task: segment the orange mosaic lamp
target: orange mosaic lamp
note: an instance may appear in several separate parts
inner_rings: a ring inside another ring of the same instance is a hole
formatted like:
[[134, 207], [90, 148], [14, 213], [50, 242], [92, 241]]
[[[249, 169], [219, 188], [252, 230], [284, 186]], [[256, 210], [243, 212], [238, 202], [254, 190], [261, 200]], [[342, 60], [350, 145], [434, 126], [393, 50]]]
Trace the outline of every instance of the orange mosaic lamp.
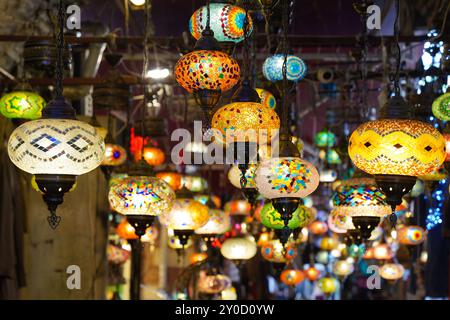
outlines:
[[156, 174], [156, 177], [162, 180], [168, 184], [174, 191], [180, 190], [182, 187], [182, 175], [176, 172], [160, 172]]
[[293, 269], [287, 269], [282, 272], [280, 276], [280, 280], [286, 285], [291, 286], [295, 286], [301, 283], [305, 278], [305, 274], [301, 270]]
[[418, 245], [422, 243], [426, 240], [426, 232], [422, 227], [418, 226], [406, 226], [401, 228], [400, 228], [397, 233], [397, 237], [400, 244], [411, 246], [416, 245]]

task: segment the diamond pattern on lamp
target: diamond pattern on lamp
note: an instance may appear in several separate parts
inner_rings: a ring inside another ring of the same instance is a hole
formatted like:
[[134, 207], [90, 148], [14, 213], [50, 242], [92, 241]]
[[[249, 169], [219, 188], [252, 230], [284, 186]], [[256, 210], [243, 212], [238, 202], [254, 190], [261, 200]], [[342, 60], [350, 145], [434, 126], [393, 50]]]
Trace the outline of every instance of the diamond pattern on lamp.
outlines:
[[8, 152], [11, 160], [16, 166], [25, 171], [34, 174], [68, 174], [79, 175], [90, 171], [98, 166], [103, 159], [105, 148], [103, 139], [97, 135], [95, 129], [88, 124], [77, 120], [59, 119], [42, 119], [25, 123], [16, 129], [11, 136], [8, 145]]

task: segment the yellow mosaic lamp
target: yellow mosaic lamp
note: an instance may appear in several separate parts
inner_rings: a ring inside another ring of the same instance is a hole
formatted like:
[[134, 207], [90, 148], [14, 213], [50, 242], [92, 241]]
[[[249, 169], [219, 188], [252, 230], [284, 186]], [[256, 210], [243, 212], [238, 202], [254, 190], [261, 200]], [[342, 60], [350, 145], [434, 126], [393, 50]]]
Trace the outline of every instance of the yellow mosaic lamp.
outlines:
[[395, 281], [403, 277], [405, 271], [403, 266], [401, 264], [395, 263], [387, 263], [382, 266], [380, 270], [380, 276], [384, 279], [388, 280], [389, 281]]
[[26, 83], [19, 83], [12, 92], [3, 95], [0, 100], [0, 112], [4, 117], [12, 119], [16, 119], [17, 118], [22, 119], [35, 120], [41, 118], [42, 114], [42, 110], [45, 105], [45, 100], [38, 94], [32, 91], [31, 86]]
[[[374, 175], [377, 185], [386, 196], [386, 200], [394, 212], [397, 205], [401, 204], [402, 197], [412, 189], [418, 176], [425, 175], [439, 168], [444, 161], [446, 155], [445, 150], [445, 140], [441, 133], [430, 124], [411, 119], [411, 112], [407, 103], [400, 95], [398, 91], [381, 109], [381, 119], [367, 122], [359, 126], [351, 135], [348, 148], [350, 158], [356, 167], [370, 174]], [[395, 224], [396, 218], [394, 213], [390, 215], [391, 223]]]

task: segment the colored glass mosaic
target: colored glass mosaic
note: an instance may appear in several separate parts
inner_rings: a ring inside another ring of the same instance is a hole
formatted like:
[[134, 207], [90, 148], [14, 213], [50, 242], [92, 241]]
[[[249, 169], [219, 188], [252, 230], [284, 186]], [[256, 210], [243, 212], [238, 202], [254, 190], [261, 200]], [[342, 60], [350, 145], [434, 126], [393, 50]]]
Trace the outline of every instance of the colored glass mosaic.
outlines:
[[[267, 57], [263, 64], [263, 73], [265, 78], [270, 81], [274, 82], [283, 80], [283, 68], [285, 57], [283, 54], [277, 54]], [[286, 72], [287, 80], [296, 82], [304, 78], [307, 73], [307, 67], [304, 61], [298, 57], [291, 55], [287, 55]]]
[[0, 100], [0, 112], [4, 117], [9, 118], [13, 118], [28, 119], [33, 120], [41, 118], [41, 112], [45, 105], [45, 100], [41, 96], [36, 93], [28, 91], [13, 91], [15, 92], [8, 93], [2, 96]]

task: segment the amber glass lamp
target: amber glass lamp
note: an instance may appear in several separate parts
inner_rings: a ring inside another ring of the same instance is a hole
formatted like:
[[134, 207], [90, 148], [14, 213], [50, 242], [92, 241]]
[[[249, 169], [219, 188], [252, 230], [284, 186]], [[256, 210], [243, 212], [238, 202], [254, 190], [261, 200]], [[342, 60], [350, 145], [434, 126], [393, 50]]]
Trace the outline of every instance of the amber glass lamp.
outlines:
[[168, 184], [174, 191], [179, 191], [182, 187], [182, 175], [176, 172], [160, 172], [156, 174], [156, 177], [162, 180]]
[[380, 276], [384, 279], [388, 280], [389, 281], [395, 281], [403, 277], [404, 273], [404, 269], [402, 265], [397, 263], [387, 263], [382, 266], [380, 270]]
[[397, 238], [400, 244], [411, 246], [418, 245], [422, 243], [426, 240], [426, 232], [422, 227], [418, 226], [407, 226], [400, 228], [397, 232]]
[[119, 166], [123, 164], [126, 160], [127, 158], [127, 153], [125, 149], [119, 145], [110, 143], [106, 143], [108, 144], [105, 144], [105, 154], [104, 158], [102, 162], [102, 165], [107, 166]]
[[280, 276], [280, 280], [286, 285], [291, 286], [295, 286], [301, 283], [305, 278], [304, 272], [300, 270], [296, 269], [287, 269], [282, 272]]

